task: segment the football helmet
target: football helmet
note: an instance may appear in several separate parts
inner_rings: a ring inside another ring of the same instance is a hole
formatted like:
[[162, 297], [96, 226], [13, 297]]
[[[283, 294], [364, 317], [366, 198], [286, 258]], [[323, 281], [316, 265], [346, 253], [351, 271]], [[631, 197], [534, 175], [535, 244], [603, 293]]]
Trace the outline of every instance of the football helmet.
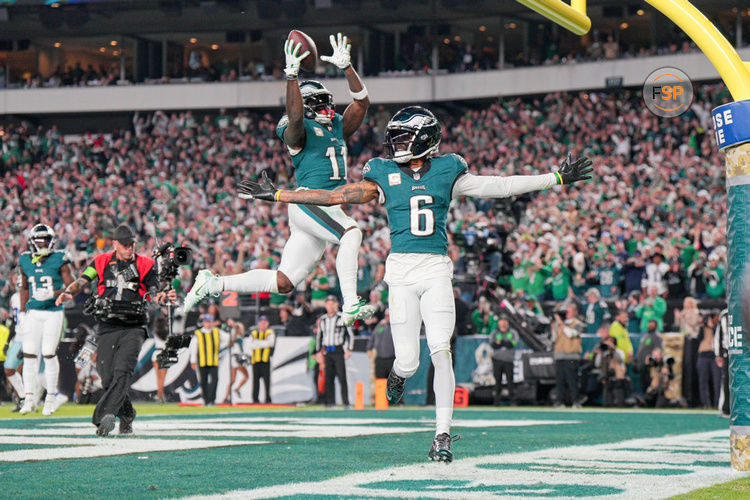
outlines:
[[28, 232], [28, 242], [29, 248], [33, 256], [37, 257], [46, 255], [52, 252], [56, 239], [55, 231], [50, 226], [43, 224], [37, 224]]
[[300, 83], [300, 90], [303, 102], [305, 118], [312, 119], [321, 124], [326, 125], [330, 124], [335, 114], [332, 93], [320, 82], [313, 80], [307, 80]]
[[387, 153], [398, 163], [406, 163], [415, 158], [429, 158], [437, 153], [442, 135], [441, 126], [434, 114], [425, 108], [418, 106], [409, 106], [398, 111], [387, 124], [385, 134], [385, 145]]

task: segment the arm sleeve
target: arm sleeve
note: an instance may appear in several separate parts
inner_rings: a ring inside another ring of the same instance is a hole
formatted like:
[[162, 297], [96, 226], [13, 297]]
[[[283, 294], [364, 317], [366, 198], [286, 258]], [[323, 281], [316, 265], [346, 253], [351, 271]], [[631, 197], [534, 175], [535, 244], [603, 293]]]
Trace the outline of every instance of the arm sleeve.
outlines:
[[82, 274], [82, 277], [86, 278], [90, 281], [92, 281], [96, 279], [98, 275], [98, 274], [96, 270], [93, 266], [89, 265], [84, 271]]
[[271, 333], [265, 339], [259, 340], [255, 340], [253, 343], [253, 349], [265, 348], [269, 348], [275, 346], [275, 332], [271, 331]]
[[522, 194], [533, 191], [543, 190], [557, 185], [557, 179], [554, 173], [540, 175], [518, 176], [476, 176], [469, 173], [459, 176], [454, 185], [452, 197], [463, 196], [461, 195], [483, 198], [502, 198]]
[[374, 165], [375, 161], [371, 160], [364, 165], [362, 172], [363, 180], [367, 180], [373, 182], [377, 186], [378, 192], [378, 204], [385, 204], [385, 194], [378, 180], [376, 170], [373, 170], [373, 167], [378, 168]]
[[317, 324], [315, 340], [315, 347], [314, 352], [319, 352], [322, 348], [322, 331], [320, 325], [320, 317], [317, 321]]
[[190, 363], [192, 364], [196, 364], [198, 360], [198, 349], [197, 340], [195, 336], [193, 336], [190, 343], [189, 347], [190, 355]]

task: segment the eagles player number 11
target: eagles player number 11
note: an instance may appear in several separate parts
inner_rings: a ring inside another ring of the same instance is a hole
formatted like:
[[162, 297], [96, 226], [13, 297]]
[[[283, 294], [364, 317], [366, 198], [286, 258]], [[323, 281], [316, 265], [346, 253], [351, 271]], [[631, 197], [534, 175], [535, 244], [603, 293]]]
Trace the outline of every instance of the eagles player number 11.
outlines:
[[338, 180], [345, 179], [347, 174], [347, 151], [345, 146], [341, 146], [341, 156], [343, 169], [343, 173], [340, 172], [339, 164], [338, 159], [336, 154], [336, 150], [334, 146], [331, 146], [327, 148], [325, 155], [330, 160], [333, 172], [332, 176], [328, 179], [333, 180]]

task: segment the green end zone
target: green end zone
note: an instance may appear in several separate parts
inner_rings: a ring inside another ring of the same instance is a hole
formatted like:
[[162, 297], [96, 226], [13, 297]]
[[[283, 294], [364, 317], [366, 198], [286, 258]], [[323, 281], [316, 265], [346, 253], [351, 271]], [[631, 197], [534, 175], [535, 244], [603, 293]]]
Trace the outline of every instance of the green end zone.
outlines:
[[[712, 413], [669, 411], [551, 411], [543, 409], [456, 409], [454, 431], [462, 436], [453, 446], [457, 459], [450, 465], [429, 463], [425, 458], [433, 436], [434, 410], [411, 408], [383, 411], [323, 410], [319, 407], [274, 410], [239, 408], [184, 408], [173, 405], [139, 405], [134, 438], [95, 438], [89, 420], [91, 409], [68, 404], [54, 417], [0, 419], [0, 473], [5, 497], [42, 498], [68, 497], [157, 498], [223, 494], [232, 497], [346, 498], [368, 496], [439, 498], [483, 498], [499, 496], [550, 498], [630, 496], [664, 497], [722, 483], [739, 476], [730, 472], [726, 421]], [[668, 495], [653, 489], [657, 482], [671, 486]], [[8, 407], [2, 407], [0, 416], [7, 415]]]

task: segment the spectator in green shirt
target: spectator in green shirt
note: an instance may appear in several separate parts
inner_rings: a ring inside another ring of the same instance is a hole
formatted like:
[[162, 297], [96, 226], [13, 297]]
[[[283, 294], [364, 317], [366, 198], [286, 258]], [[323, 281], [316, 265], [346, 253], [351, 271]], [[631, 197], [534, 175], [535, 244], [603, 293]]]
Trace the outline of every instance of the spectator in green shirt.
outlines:
[[477, 309], [472, 314], [472, 321], [474, 325], [476, 334], [488, 336], [497, 329], [498, 323], [498, 318], [491, 310], [489, 302], [485, 299], [481, 298]]
[[572, 294], [570, 282], [570, 272], [567, 268], [562, 266], [560, 260], [556, 259], [551, 263], [551, 275], [547, 279], [549, 290], [553, 300], [558, 301], [564, 300]]
[[528, 262], [522, 260], [522, 256], [520, 252], [516, 252], [512, 257], [513, 263], [513, 273], [510, 281], [511, 285], [511, 289], [514, 294], [520, 291], [523, 292], [527, 291], [529, 284], [529, 277], [527, 267]]
[[597, 277], [599, 285], [599, 289], [602, 297], [607, 298], [614, 297], [619, 294], [619, 286], [621, 275], [621, 266], [616, 262], [614, 253], [610, 252], [606, 254], [606, 260], [600, 263], [596, 268]]
[[657, 331], [663, 331], [663, 318], [666, 312], [667, 306], [665, 300], [658, 295], [658, 290], [656, 286], [651, 286], [648, 290], [648, 296], [641, 295], [641, 302], [639, 306], [636, 310], [636, 315], [640, 320], [641, 331], [646, 333], [649, 320], [655, 320], [657, 324]]
[[322, 265], [317, 267], [310, 283], [311, 293], [311, 304], [313, 308], [321, 308], [325, 307], [325, 300], [329, 293], [330, 285], [329, 279], [326, 271]]
[[540, 301], [545, 299], [547, 272], [543, 269], [540, 261], [536, 261], [528, 265], [529, 284], [528, 287], [528, 292]]
[[715, 299], [723, 298], [725, 294], [725, 269], [719, 262], [719, 257], [714, 253], [710, 253], [708, 261], [708, 267], [704, 268], [704, 273], [706, 284], [706, 294], [708, 298]]
[[373, 281], [371, 271], [371, 267], [363, 255], [358, 256], [357, 293], [361, 296], [367, 296], [373, 284]]

